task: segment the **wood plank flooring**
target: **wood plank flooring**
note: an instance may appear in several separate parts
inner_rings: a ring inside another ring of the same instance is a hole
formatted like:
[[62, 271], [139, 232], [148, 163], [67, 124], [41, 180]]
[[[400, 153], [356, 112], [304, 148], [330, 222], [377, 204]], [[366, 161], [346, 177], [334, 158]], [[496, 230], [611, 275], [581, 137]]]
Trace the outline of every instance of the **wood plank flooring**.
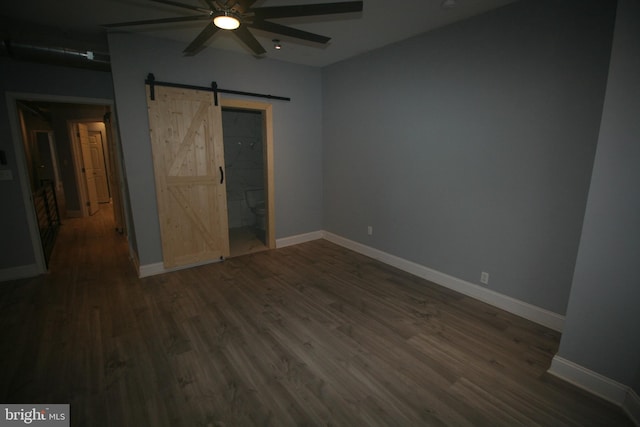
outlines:
[[72, 426], [569, 426], [632, 426], [620, 409], [545, 374], [560, 341], [557, 333], [322, 240], [226, 260], [221, 263], [138, 280], [128, 258], [127, 243], [116, 234], [107, 208], [93, 218], [64, 221], [48, 275], [0, 284], [0, 401], [6, 403], [70, 403]]

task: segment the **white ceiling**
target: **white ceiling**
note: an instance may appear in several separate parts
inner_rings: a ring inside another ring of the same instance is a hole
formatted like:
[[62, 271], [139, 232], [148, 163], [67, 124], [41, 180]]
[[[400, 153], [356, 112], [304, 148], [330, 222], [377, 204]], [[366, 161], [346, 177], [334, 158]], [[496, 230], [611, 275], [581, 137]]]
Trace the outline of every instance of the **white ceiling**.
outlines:
[[[514, 0], [365, 0], [363, 13], [280, 20], [276, 22], [333, 38], [327, 46], [318, 45], [263, 32], [251, 30], [267, 51], [267, 57], [295, 63], [314, 66], [324, 66], [470, 17], [513, 2]], [[14, 40], [33, 38], [35, 25], [51, 27], [60, 38], [71, 39], [82, 39], [87, 45], [91, 41], [104, 39], [105, 30], [100, 24], [190, 15], [188, 10], [144, 0], [3, 0], [0, 9], [0, 16], [6, 17], [2, 28]], [[129, 31], [184, 42], [186, 46], [202, 29], [206, 21], [133, 27], [116, 31]], [[208, 43], [209, 47], [241, 52], [251, 55], [250, 51], [231, 34], [219, 31]], [[272, 6], [334, 2], [338, 0], [258, 0], [254, 6]], [[180, 2], [198, 6], [206, 5], [202, 0], [175, 0]], [[283, 49], [278, 51], [272, 49], [274, 37], [282, 41]], [[57, 38], [50, 34], [45, 38], [51, 43]], [[443, 7], [444, 2], [455, 3], [455, 7]], [[26, 21], [34, 26], [24, 25]]]

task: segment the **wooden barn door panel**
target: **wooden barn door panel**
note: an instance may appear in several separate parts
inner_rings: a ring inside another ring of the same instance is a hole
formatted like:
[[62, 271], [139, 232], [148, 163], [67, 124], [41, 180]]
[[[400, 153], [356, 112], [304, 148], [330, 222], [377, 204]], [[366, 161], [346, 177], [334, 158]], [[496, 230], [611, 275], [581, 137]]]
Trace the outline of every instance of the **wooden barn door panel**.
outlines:
[[214, 105], [212, 92], [157, 86], [155, 88], [155, 100], [150, 99], [149, 87], [147, 85], [147, 97], [153, 157], [164, 264], [165, 268], [176, 267], [215, 260], [229, 255], [226, 194], [225, 184], [222, 179], [224, 168], [221, 109]]

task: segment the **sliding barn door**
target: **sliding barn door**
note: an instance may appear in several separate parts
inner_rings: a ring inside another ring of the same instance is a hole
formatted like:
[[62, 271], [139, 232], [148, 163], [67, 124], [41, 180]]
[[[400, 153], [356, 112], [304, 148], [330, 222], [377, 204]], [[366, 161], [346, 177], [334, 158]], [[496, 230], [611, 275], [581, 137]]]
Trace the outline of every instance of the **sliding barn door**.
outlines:
[[155, 86], [155, 100], [150, 100], [150, 91], [147, 85], [147, 97], [157, 198], [164, 263], [165, 268], [175, 267], [215, 260], [229, 255], [227, 207], [224, 177], [224, 160], [221, 115], [220, 107], [214, 105], [212, 92]]

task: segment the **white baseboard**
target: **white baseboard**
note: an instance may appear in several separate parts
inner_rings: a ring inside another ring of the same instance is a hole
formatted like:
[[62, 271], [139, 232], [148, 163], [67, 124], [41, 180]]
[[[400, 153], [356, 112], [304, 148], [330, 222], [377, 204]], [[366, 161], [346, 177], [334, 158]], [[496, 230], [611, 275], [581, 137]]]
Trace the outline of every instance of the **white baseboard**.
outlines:
[[481, 301], [557, 331], [562, 331], [564, 320], [564, 316], [482, 287], [424, 266], [384, 252], [328, 232], [324, 232], [324, 238], [332, 242], [400, 269], [407, 272]]
[[598, 373], [590, 370], [569, 360], [556, 355], [553, 359], [548, 372], [553, 375], [586, 390], [606, 400], [621, 406], [626, 397], [628, 387]]
[[634, 390], [627, 386], [575, 363], [569, 360], [556, 355], [553, 359], [548, 372], [557, 377], [623, 408], [635, 424], [640, 426], [640, 398]]
[[282, 238], [276, 240], [276, 248], [280, 248], [294, 245], [304, 243], [309, 241], [316, 240], [323, 238], [325, 234], [323, 231], [317, 231], [293, 236]]
[[150, 264], [142, 265], [138, 266], [138, 277], [142, 278], [170, 272], [182, 270], [196, 267], [210, 264], [219, 262], [222, 260], [211, 260], [177, 267], [169, 268], [165, 268], [162, 262]]
[[26, 265], [4, 269], [0, 269], [0, 282], [19, 279], [25, 278], [34, 277], [41, 274], [36, 264], [30, 264]]

